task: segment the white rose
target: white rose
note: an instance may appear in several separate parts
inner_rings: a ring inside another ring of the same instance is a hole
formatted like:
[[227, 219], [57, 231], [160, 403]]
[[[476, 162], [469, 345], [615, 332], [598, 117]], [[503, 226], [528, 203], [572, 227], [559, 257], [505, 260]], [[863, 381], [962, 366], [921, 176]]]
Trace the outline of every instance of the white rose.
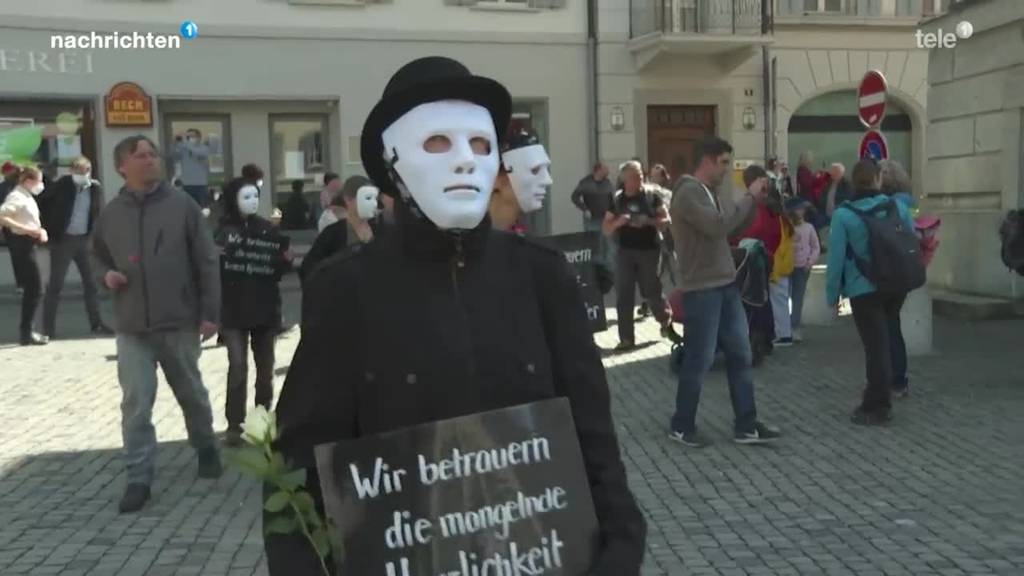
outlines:
[[243, 435], [248, 442], [252, 444], [269, 444], [277, 439], [277, 431], [275, 415], [267, 411], [266, 407], [258, 406], [255, 410], [249, 413], [245, 421], [242, 425]]

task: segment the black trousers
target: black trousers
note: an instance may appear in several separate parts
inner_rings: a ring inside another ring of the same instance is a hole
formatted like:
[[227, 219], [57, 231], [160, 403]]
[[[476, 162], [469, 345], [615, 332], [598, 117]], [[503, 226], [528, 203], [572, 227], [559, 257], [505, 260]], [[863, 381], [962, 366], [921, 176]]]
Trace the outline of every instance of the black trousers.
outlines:
[[19, 329], [22, 336], [26, 336], [32, 332], [34, 319], [41, 297], [41, 275], [37, 261], [36, 239], [30, 237], [16, 234], [8, 233], [7, 238], [12, 264], [23, 289], [22, 306]]
[[[893, 367], [899, 363], [906, 367], [905, 348], [893, 345], [897, 336], [902, 343], [902, 336], [899, 330], [899, 315], [906, 296], [884, 296], [873, 293], [851, 299], [854, 319], [865, 353], [867, 383], [860, 409], [866, 412], [887, 412], [891, 407], [891, 390], [896, 382], [897, 375]], [[901, 348], [903, 350], [904, 358], [895, 358], [894, 354], [898, 355]]]
[[636, 286], [639, 285], [641, 295], [650, 308], [653, 315], [661, 325], [666, 324], [670, 318], [667, 304], [662, 293], [662, 285], [659, 275], [659, 260], [661, 256], [661, 249], [644, 250], [620, 249], [617, 256], [616, 281], [618, 322], [618, 330], [620, 342], [635, 342], [634, 310]]
[[247, 410], [248, 350], [251, 343], [256, 369], [255, 404], [270, 409], [273, 398], [273, 383], [275, 356], [274, 351], [276, 328], [252, 329], [254, 330], [225, 329], [221, 331], [228, 354], [229, 362], [226, 398], [226, 418], [230, 430], [241, 430], [241, 425], [245, 419]]

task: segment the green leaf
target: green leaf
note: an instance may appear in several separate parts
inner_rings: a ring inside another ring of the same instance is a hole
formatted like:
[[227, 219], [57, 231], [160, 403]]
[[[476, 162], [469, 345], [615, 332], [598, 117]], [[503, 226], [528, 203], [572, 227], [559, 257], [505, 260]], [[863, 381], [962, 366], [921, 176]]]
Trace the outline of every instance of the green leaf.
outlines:
[[328, 532], [324, 529], [313, 530], [312, 535], [313, 543], [317, 553], [321, 558], [325, 558], [331, 550], [330, 538], [329, 538]]
[[289, 472], [281, 477], [278, 482], [279, 487], [284, 490], [293, 491], [306, 484], [307, 473], [306, 469], [302, 468], [295, 471]]
[[269, 471], [269, 463], [263, 452], [255, 448], [244, 448], [231, 453], [228, 457], [230, 462], [245, 472], [261, 477], [266, 476]]
[[290, 515], [282, 515], [275, 517], [264, 525], [264, 534], [289, 534], [297, 531], [298, 527], [294, 517]]
[[282, 511], [286, 507], [288, 506], [290, 498], [290, 494], [283, 491], [278, 491], [270, 496], [266, 501], [264, 505], [264, 509], [269, 512], [274, 513]]
[[332, 523], [329, 523], [326, 528], [331, 546], [332, 552], [337, 560], [342, 560], [344, 556], [343, 536], [341, 530]]
[[303, 491], [294, 494], [293, 498], [293, 502], [301, 513], [309, 515], [310, 514], [315, 515], [315, 506], [313, 498], [307, 492]]
[[283, 476], [288, 473], [288, 468], [282, 455], [278, 452], [274, 452], [269, 462], [269, 474], [273, 477]]

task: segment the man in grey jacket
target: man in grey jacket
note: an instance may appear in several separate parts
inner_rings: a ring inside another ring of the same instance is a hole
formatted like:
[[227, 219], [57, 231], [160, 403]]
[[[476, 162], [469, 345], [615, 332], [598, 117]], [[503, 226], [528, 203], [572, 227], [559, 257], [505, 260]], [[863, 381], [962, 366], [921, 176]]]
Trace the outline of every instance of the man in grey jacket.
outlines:
[[201, 340], [216, 334], [220, 311], [219, 256], [198, 204], [161, 181], [159, 154], [153, 142], [142, 135], [123, 139], [114, 149], [115, 165], [126, 185], [104, 209], [94, 227], [91, 254], [98, 283], [113, 292], [119, 379], [123, 394], [122, 429], [127, 471], [127, 487], [119, 506], [121, 513], [140, 510], [150, 497], [157, 441], [151, 415], [157, 388], [156, 365], [160, 365], [184, 414], [190, 442], [198, 454], [198, 475], [202, 478], [217, 478], [223, 473], [213, 430], [209, 398], [198, 367]]
[[720, 345], [726, 357], [728, 380], [735, 418], [734, 441], [741, 444], [755, 444], [777, 439], [779, 431], [758, 421], [755, 407], [751, 348], [746, 314], [735, 282], [736, 270], [729, 243], [729, 237], [744, 230], [751, 224], [756, 212], [756, 203], [766, 197], [769, 189], [767, 177], [757, 178], [738, 202], [721, 198], [718, 190], [731, 167], [732, 145], [718, 137], [710, 137], [701, 143], [696, 153], [697, 165], [693, 175], [681, 178], [674, 193], [670, 212], [683, 293], [684, 327], [684, 357], [679, 373], [676, 411], [672, 419], [670, 438], [689, 447], [701, 447], [707, 443], [696, 431], [696, 416], [703, 378], [712, 365], [717, 350]]

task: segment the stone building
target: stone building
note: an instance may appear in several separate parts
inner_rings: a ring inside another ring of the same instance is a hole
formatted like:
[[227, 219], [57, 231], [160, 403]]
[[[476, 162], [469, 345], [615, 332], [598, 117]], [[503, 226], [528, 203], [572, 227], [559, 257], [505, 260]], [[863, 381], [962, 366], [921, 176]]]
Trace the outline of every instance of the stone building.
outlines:
[[958, 292], [1004, 298], [1024, 298], [1024, 278], [1008, 272], [999, 259], [998, 226], [1007, 210], [1024, 206], [1024, 120], [1024, 3], [1017, 0], [969, 0], [955, 3], [946, 14], [922, 24], [922, 32], [943, 35], [954, 34], [961, 22], [969, 22], [974, 32], [967, 38], [954, 38], [955, 46], [931, 48], [929, 55], [927, 112], [928, 122], [924, 209], [943, 216], [942, 245], [929, 272], [932, 285]]

